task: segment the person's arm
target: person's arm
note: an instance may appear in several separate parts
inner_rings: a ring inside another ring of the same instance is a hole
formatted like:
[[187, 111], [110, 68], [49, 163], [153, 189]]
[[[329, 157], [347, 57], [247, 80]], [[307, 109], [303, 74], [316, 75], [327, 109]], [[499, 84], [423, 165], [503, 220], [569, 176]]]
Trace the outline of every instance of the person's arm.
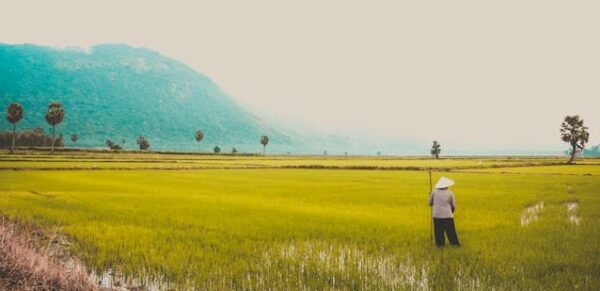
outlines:
[[456, 206], [456, 201], [453, 193], [451, 193], [451, 202], [450, 200], [451, 208], [452, 212], [454, 213]]
[[428, 201], [429, 206], [433, 206], [433, 192], [431, 192], [429, 198], [429, 203]]

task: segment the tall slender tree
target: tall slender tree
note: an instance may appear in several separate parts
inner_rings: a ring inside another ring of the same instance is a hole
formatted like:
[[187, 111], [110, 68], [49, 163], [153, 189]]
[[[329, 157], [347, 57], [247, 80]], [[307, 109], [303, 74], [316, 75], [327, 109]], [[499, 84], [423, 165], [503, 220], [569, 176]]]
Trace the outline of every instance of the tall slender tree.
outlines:
[[72, 134], [70, 138], [73, 143], [76, 143], [78, 140], [78, 135], [76, 134]]
[[54, 153], [54, 147], [56, 138], [55, 135], [55, 127], [63, 121], [65, 114], [64, 109], [61, 103], [57, 102], [53, 102], [51, 103], [50, 103], [45, 116], [46, 120], [52, 127], [52, 135], [51, 152]]
[[195, 140], [197, 141], [199, 150], [200, 150], [200, 143], [203, 139], [204, 138], [204, 134], [202, 130], [197, 130], [195, 134]]
[[13, 125], [12, 144], [10, 153], [14, 153], [15, 149], [16, 131], [16, 124], [22, 119], [23, 115], [23, 107], [18, 103], [11, 103], [7, 108], [7, 120]]
[[569, 152], [570, 156], [568, 163], [571, 164], [574, 162], [577, 153], [582, 151], [589, 140], [589, 135], [588, 128], [584, 124], [584, 120], [577, 115], [572, 116], [566, 116], [563, 121], [560, 128], [561, 138], [563, 141], [569, 144], [570, 148]]
[[430, 152], [433, 157], [434, 155], [436, 159], [439, 159], [439, 156], [441, 152], [441, 146], [437, 140], [434, 140], [432, 146], [431, 150]]
[[266, 147], [269, 142], [269, 137], [265, 135], [261, 136], [260, 142], [263, 146], [263, 155], [266, 155]]

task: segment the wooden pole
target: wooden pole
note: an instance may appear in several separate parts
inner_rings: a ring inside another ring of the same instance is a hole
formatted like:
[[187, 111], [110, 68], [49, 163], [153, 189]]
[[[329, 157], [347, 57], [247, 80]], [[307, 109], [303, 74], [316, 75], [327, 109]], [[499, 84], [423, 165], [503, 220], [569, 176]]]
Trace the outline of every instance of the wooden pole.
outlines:
[[[433, 204], [430, 208], [430, 218], [431, 222], [430, 227], [430, 241], [433, 243], [434, 222], [433, 217]], [[432, 188], [432, 172], [430, 167], [429, 172], [429, 186], [430, 192], [429, 190], [429, 195], [431, 195], [433, 189]]]

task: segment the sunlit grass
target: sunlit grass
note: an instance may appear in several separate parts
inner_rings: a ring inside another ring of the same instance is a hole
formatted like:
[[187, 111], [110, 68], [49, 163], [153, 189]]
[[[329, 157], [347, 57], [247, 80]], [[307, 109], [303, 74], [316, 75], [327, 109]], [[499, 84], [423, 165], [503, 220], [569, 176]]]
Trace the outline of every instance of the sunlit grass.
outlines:
[[[458, 181], [455, 190], [458, 202], [456, 221], [463, 248], [437, 250], [429, 240], [430, 222], [427, 204], [428, 177], [426, 172], [392, 171], [261, 169], [254, 170], [155, 171], [0, 171], [0, 211], [9, 216], [49, 226], [58, 226], [74, 240], [74, 249], [93, 268], [100, 272], [110, 269], [141, 278], [158, 278], [180, 288], [221, 289], [376, 289], [537, 289], [598, 289], [600, 265], [600, 231], [597, 225], [600, 217], [600, 181], [595, 177], [578, 176], [502, 175], [467, 173], [443, 173]], [[521, 212], [541, 200], [545, 206], [536, 221], [521, 227]], [[579, 225], [570, 224], [566, 202], [579, 201]]]

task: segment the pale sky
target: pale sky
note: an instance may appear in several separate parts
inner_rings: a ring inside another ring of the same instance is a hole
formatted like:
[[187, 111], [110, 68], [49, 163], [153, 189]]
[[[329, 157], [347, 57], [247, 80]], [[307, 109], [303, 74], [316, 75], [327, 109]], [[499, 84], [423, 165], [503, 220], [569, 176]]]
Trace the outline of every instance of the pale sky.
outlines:
[[24, 1], [0, 2], [0, 43], [30, 43], [55, 46], [88, 46], [100, 43], [122, 43], [150, 48], [185, 63], [214, 80], [221, 88], [260, 116], [268, 116], [335, 132], [346, 133], [372, 131], [397, 139], [411, 139], [421, 141], [439, 140], [449, 148], [500, 149], [564, 149], [557, 129], [566, 114], [580, 114], [590, 128], [592, 145], [600, 142], [600, 1], [415, 1], [159, 1]]

